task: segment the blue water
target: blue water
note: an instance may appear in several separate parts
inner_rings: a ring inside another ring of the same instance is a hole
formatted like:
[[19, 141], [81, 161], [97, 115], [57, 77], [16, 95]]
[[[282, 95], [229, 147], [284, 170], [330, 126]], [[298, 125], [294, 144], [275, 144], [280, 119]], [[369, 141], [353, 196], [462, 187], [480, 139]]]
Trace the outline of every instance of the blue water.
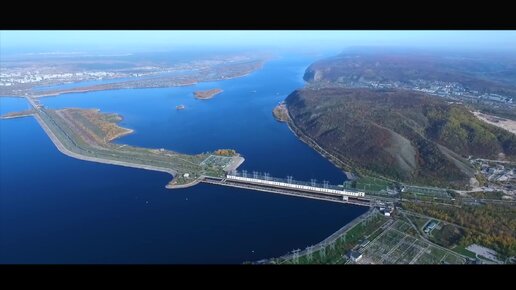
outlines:
[[[360, 207], [202, 184], [182, 190], [168, 190], [163, 187], [172, 177], [162, 173], [82, 161], [60, 154], [34, 119], [30, 118], [0, 120], [0, 263], [240, 263], [284, 254], [290, 250], [315, 244], [368, 209]], [[72, 94], [42, 99], [42, 104], [52, 108], [76, 107], [101, 109], [106, 112], [117, 112], [124, 116], [121, 125], [135, 130], [134, 134], [121, 138], [116, 142], [156, 148], [165, 148], [187, 153], [196, 153], [222, 148], [234, 148], [247, 159], [240, 169], [267, 171], [273, 176], [293, 175], [295, 179], [308, 180], [312, 178], [338, 183], [344, 180], [343, 173], [295, 137], [286, 125], [275, 121], [271, 113], [274, 106], [293, 90], [303, 85], [302, 72], [314, 59], [297, 57], [279, 59], [267, 63], [264, 68], [246, 77], [179, 88], [120, 90]], [[28, 108], [23, 99], [0, 98], [0, 111], [4, 113]], [[209, 100], [197, 100], [191, 95], [194, 90], [220, 87], [225, 91]], [[177, 111], [174, 106], [184, 104], [185, 110]]]

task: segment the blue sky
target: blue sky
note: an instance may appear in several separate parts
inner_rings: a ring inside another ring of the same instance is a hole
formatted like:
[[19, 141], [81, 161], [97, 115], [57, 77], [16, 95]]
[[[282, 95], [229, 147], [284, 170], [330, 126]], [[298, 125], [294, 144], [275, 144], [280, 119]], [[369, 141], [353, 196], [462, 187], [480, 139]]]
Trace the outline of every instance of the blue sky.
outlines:
[[276, 48], [342, 48], [355, 45], [386, 45], [428, 47], [451, 47], [516, 49], [516, 31], [0, 31], [0, 48], [5, 53], [11, 52], [74, 51], [84, 51], [95, 50], [114, 51], [119, 50], [129, 52], [133, 51], [169, 49], [181, 47], [197, 48], [214, 47], [225, 47], [234, 48], [258, 46]]

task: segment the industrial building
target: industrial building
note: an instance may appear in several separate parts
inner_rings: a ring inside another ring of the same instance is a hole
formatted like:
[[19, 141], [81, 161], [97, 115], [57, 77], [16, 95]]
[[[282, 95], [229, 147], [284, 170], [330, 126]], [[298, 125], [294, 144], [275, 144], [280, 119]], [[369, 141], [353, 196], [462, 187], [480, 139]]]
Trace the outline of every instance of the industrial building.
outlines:
[[260, 179], [243, 177], [232, 175], [227, 175], [227, 179], [253, 183], [269, 185], [279, 187], [298, 189], [302, 190], [318, 192], [323, 193], [337, 194], [347, 196], [360, 197], [364, 197], [366, 193], [362, 192], [348, 191], [343, 189], [339, 189], [323, 188], [311, 186], [297, 184], [293, 183], [289, 183]]

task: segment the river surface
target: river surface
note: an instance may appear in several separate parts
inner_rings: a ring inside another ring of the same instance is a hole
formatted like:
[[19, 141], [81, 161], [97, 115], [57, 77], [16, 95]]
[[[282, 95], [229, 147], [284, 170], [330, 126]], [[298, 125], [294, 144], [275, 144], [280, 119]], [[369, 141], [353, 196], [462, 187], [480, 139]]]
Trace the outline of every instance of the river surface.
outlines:
[[[367, 210], [361, 207], [204, 184], [185, 189], [169, 190], [164, 187], [171, 178], [169, 174], [78, 160], [61, 154], [32, 117], [0, 121], [0, 263], [239, 263], [282, 255], [292, 250], [317, 243]], [[174, 150], [186, 153], [197, 153], [223, 148], [235, 149], [247, 159], [239, 169], [264, 172], [276, 177], [292, 176], [300, 180], [327, 180], [333, 184], [342, 183], [346, 178], [341, 171], [294, 136], [285, 124], [274, 121], [271, 110], [292, 91], [303, 86], [302, 76], [305, 68], [315, 59], [306, 56], [272, 59], [262, 69], [244, 77], [183, 87], [151, 89], [131, 89], [69, 94], [41, 99], [42, 104], [50, 108], [99, 108], [104, 112], [117, 112], [125, 118], [119, 125], [136, 130], [133, 134], [117, 139], [116, 143]], [[25, 99], [0, 98], [0, 113], [28, 109]], [[193, 91], [220, 87], [224, 92], [207, 101], [193, 98]], [[185, 110], [176, 110], [176, 105], [185, 105]]]

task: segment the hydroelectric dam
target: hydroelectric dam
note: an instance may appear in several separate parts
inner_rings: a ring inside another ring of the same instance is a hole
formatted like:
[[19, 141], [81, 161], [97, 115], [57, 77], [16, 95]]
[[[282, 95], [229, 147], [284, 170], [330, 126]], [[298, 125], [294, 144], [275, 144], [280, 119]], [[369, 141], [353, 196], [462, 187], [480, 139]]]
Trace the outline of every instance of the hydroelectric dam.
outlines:
[[286, 195], [315, 199], [343, 203], [353, 204], [363, 206], [372, 206], [371, 200], [367, 198], [365, 192], [344, 189], [343, 186], [339, 186], [331, 185], [325, 181], [321, 184], [316, 183], [313, 178], [310, 183], [294, 180], [289, 176], [285, 179], [271, 177], [267, 174], [261, 175], [254, 171], [252, 177], [248, 177], [245, 171], [239, 172], [233, 171], [227, 174], [225, 178], [204, 176], [201, 182], [210, 184], [240, 188]]

